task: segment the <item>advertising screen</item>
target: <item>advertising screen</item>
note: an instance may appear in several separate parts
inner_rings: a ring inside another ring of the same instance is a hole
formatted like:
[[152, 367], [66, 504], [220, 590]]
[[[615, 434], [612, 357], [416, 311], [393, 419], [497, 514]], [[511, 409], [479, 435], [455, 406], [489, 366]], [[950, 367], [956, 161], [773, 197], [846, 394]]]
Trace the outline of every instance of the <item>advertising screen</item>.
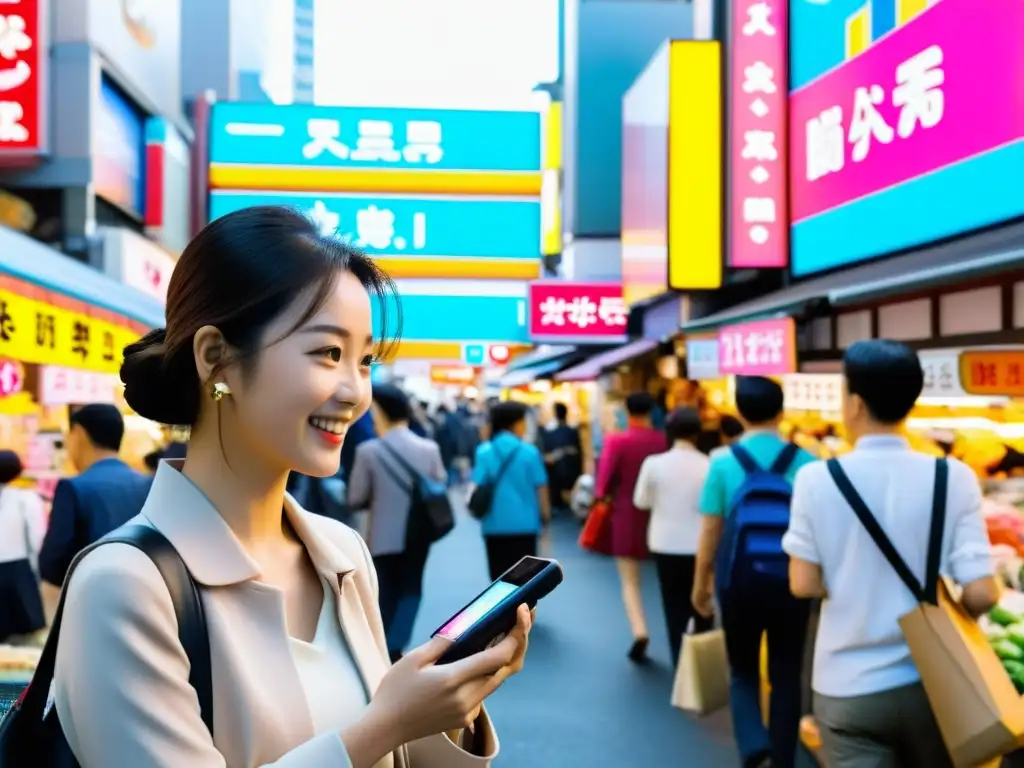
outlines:
[[869, 0], [793, 0], [791, 7], [790, 154], [792, 271], [799, 276], [844, 266], [1024, 215], [1024, 125], [1019, 118], [1024, 101], [1020, 40], [1024, 38], [1024, 5], [1017, 0]]

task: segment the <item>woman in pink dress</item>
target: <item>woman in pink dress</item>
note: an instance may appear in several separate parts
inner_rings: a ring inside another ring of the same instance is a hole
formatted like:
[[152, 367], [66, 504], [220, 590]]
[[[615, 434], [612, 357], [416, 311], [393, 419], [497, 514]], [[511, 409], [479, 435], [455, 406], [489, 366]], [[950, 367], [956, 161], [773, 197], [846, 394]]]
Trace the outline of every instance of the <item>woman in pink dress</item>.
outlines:
[[633, 494], [641, 466], [646, 457], [667, 451], [667, 441], [664, 433], [651, 427], [651, 415], [655, 404], [653, 398], [645, 393], [635, 393], [626, 398], [628, 419], [626, 431], [606, 437], [598, 465], [595, 498], [610, 499], [612, 507], [608, 537], [608, 551], [616, 559], [621, 582], [623, 602], [634, 640], [628, 655], [635, 663], [645, 661], [649, 638], [641, 595], [641, 562], [649, 557], [646, 540], [649, 512], [634, 507]]

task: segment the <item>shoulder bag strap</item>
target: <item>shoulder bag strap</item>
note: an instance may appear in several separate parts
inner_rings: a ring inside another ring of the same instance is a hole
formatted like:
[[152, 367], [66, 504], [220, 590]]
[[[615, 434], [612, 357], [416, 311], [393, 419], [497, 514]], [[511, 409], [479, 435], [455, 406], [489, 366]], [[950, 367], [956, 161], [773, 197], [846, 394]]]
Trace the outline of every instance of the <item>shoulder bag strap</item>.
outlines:
[[385, 470], [399, 485], [406, 493], [411, 495], [415, 485], [422, 480], [422, 476], [391, 446], [381, 440], [380, 444], [390, 456], [394, 458], [411, 477], [404, 479], [400, 478], [397, 474], [386, 462], [382, 462], [382, 466]]
[[936, 463], [936, 469], [928, 552], [927, 559], [925, 591], [927, 602], [934, 604], [938, 604], [938, 586], [940, 575], [942, 548], [947, 507], [949, 468], [948, 462], [943, 458], [937, 458]]
[[520, 445], [517, 445], [502, 462], [495, 477], [494, 486], [497, 487], [509, 466], [521, 447]]
[[839, 490], [870, 536], [900, 578], [919, 602], [926, 602], [926, 595], [919, 581], [913, 574], [859, 494], [854, 487], [837, 459], [830, 459], [826, 463], [829, 472]]
[[[123, 527], [80, 552], [73, 561], [68, 571], [50, 631], [36, 670], [44, 674], [43, 685], [32, 684], [25, 692], [25, 707], [31, 711], [43, 711], [48, 692], [49, 684], [53, 677], [64, 604], [68, 585], [78, 563], [95, 548], [110, 543], [122, 543], [131, 545], [145, 552], [155, 564], [166, 584], [172, 600], [177, 621], [179, 639], [190, 662], [189, 684], [196, 690], [202, 719], [212, 737], [213, 731], [213, 703], [212, 670], [208, 633], [202, 603], [195, 583], [177, 552], [162, 534], [148, 526], [134, 525]], [[38, 709], [30, 706], [29, 699], [38, 698]], [[104, 617], [94, 617], [101, 622]]]
[[797, 457], [800, 447], [791, 441], [784, 446], [769, 470], [772, 474], [785, 475], [788, 471]]
[[731, 452], [743, 469], [748, 474], [754, 474], [762, 470], [761, 469], [747, 450], [743, 447], [737, 444], [730, 447]]

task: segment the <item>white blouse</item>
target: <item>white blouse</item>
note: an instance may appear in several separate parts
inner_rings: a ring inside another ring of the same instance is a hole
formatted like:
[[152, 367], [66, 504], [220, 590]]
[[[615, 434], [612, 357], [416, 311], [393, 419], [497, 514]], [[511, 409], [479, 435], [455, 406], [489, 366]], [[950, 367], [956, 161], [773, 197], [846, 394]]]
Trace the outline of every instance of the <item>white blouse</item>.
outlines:
[[[324, 599], [312, 643], [289, 637], [292, 655], [304, 690], [316, 735], [340, 731], [354, 723], [362, 715], [368, 704], [365, 688], [344, 635], [339, 625], [335, 594], [327, 584], [323, 583]], [[392, 756], [388, 755], [374, 768], [393, 768]]]
[[43, 501], [37, 493], [32, 490], [7, 486], [0, 488], [0, 563], [29, 559], [35, 567], [46, 528], [46, 517]]

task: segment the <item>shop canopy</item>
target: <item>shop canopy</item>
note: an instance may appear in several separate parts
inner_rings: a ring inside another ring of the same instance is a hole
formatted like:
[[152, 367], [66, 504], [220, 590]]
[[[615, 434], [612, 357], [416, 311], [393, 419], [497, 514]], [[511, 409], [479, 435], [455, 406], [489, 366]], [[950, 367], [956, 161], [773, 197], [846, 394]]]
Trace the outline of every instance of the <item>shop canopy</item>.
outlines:
[[151, 327], [162, 327], [165, 323], [164, 307], [156, 300], [103, 274], [96, 270], [24, 235], [0, 226], [0, 272], [8, 275], [124, 316]]
[[542, 365], [548, 362], [559, 360], [577, 353], [577, 347], [569, 345], [539, 345], [533, 350], [525, 354], [517, 356], [510, 361], [506, 369], [506, 374]]
[[578, 382], [593, 381], [606, 371], [617, 367], [658, 347], [658, 342], [653, 340], [641, 339], [596, 355], [574, 366], [563, 371], [555, 376], [555, 382]]
[[736, 323], [798, 314], [814, 304], [825, 303], [833, 307], [843, 307], [900, 296], [912, 291], [936, 288], [970, 279], [984, 278], [1016, 268], [1024, 267], [1024, 222], [947, 243], [796, 283], [788, 287], [708, 316], [692, 320], [681, 327], [684, 332], [698, 332]]

